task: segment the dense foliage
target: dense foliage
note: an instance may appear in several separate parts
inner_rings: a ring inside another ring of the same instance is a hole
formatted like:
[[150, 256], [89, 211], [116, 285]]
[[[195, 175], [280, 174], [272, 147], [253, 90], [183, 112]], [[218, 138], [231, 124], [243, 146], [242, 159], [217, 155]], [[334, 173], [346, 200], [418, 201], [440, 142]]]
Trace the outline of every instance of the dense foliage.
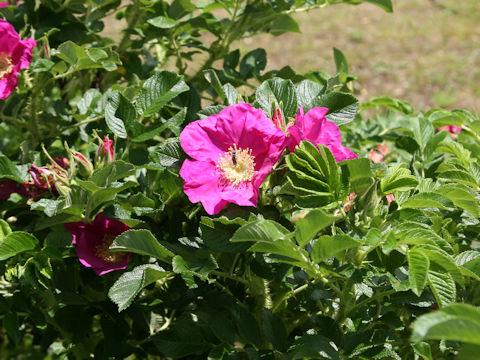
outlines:
[[[364, 0], [273, 1], [107, 0], [26, 0], [0, 3], [0, 173], [0, 358], [5, 359], [169, 359], [476, 359], [480, 348], [480, 193], [480, 119], [469, 111], [433, 109], [416, 113], [407, 102], [384, 96], [360, 104], [353, 94], [348, 64], [340, 49], [332, 52], [337, 71], [333, 76], [317, 70], [301, 75], [289, 67], [265, 73], [267, 55], [262, 48], [244, 54], [234, 48], [236, 40], [266, 32], [275, 36], [300, 29], [291, 14], [330, 5], [360, 4]], [[126, 25], [116, 39], [107, 38], [102, 30], [114, 17]], [[366, 0], [388, 11], [393, 11], [390, 0]]]

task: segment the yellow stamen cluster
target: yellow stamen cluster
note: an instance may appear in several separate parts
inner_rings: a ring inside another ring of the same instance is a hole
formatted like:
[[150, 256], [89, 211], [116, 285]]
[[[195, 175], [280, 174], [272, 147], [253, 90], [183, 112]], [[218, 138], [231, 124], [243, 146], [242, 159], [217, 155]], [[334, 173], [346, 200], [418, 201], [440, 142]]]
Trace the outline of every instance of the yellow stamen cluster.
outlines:
[[219, 162], [217, 166], [226, 181], [235, 186], [237, 186], [242, 183], [247, 182], [252, 180], [255, 174], [255, 161], [254, 163], [255, 156], [252, 155], [252, 149], [239, 149], [235, 143], [233, 147], [229, 147], [228, 151], [223, 154], [220, 154]]
[[122, 252], [114, 253], [109, 252], [109, 248], [116, 236], [109, 234], [105, 234], [101, 243], [96, 246], [94, 251], [96, 256], [101, 259], [107, 262], [114, 263], [120, 262], [125, 257], [126, 253]]
[[11, 72], [12, 72], [13, 68], [12, 62], [10, 58], [6, 53], [0, 52], [0, 79], [1, 79]]

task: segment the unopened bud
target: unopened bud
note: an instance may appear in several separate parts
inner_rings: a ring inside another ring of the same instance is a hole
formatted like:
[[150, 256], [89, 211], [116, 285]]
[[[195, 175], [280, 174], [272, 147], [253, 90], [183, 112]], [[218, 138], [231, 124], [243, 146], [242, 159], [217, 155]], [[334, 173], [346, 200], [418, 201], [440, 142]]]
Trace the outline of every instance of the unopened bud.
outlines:
[[113, 162], [115, 160], [114, 141], [109, 139], [108, 135], [104, 137], [102, 142], [101, 142], [97, 151], [96, 162], [97, 165], [103, 166]]
[[74, 161], [79, 164], [79, 165], [78, 169], [81, 176], [88, 177], [93, 173], [93, 164], [82, 154], [77, 152], [73, 152], [75, 153], [72, 153]]

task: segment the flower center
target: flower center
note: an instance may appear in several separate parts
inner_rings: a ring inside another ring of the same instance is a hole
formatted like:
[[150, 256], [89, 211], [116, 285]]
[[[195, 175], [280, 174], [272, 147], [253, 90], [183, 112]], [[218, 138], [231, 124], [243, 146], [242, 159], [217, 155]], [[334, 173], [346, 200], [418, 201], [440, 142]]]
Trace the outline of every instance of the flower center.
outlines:
[[227, 181], [235, 186], [239, 185], [241, 183], [251, 181], [255, 174], [255, 164], [254, 160], [255, 156], [252, 155], [252, 150], [247, 148], [245, 149], [237, 148], [235, 143], [233, 147], [229, 147], [229, 151], [221, 155], [217, 167]]
[[122, 261], [127, 254], [123, 252], [113, 253], [109, 252], [109, 248], [116, 236], [109, 234], [105, 234], [101, 243], [95, 246], [94, 252], [97, 257], [107, 262], [116, 263]]
[[6, 53], [0, 52], [0, 80], [8, 74], [12, 72], [13, 68], [12, 62], [10, 58]]

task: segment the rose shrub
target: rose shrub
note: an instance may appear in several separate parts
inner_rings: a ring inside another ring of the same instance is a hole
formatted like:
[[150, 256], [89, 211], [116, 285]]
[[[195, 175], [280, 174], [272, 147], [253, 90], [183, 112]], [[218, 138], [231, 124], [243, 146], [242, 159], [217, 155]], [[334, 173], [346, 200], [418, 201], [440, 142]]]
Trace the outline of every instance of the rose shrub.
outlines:
[[[235, 48], [235, 40], [265, 32], [275, 36], [300, 29], [291, 14], [332, 5], [371, 3], [392, 12], [391, 0], [268, 1], [112, 0], [23, 0], [0, 4], [0, 358], [18, 359], [474, 359], [480, 350], [480, 240], [480, 119], [469, 111], [436, 109], [415, 112], [407, 102], [386, 96], [359, 103], [352, 90], [353, 76], [341, 51], [334, 48], [335, 74], [314, 70], [302, 75], [289, 67], [265, 72], [267, 56], [263, 48], [244, 53]], [[113, 39], [104, 34], [116, 20], [125, 27]]]

